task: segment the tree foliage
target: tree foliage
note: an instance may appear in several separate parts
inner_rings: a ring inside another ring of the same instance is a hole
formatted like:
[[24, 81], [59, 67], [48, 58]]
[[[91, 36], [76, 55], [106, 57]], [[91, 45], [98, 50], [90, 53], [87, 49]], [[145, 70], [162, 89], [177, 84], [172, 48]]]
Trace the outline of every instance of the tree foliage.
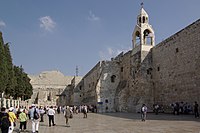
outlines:
[[21, 65], [19, 68], [18, 66], [14, 66], [14, 70], [16, 79], [17, 80], [17, 84], [14, 89], [15, 95], [14, 93], [14, 98], [16, 98], [20, 97], [25, 100], [31, 97], [32, 93], [32, 85], [30, 83], [30, 79], [26, 73], [24, 71]]
[[4, 43], [1, 31], [0, 34], [0, 93], [4, 93], [5, 95], [3, 96], [8, 97], [12, 96], [15, 100], [16, 99], [20, 97], [24, 100], [29, 99], [33, 93], [32, 91], [33, 91], [32, 85], [30, 83], [30, 79], [23, 69], [22, 66], [14, 66], [12, 62], [12, 57], [10, 52], [9, 45], [8, 43], [4, 44]]
[[10, 95], [11, 97], [14, 93], [14, 89], [16, 85], [17, 84], [16, 79], [14, 72], [14, 68], [13, 66], [12, 59], [9, 47], [9, 44], [8, 43], [4, 45], [5, 54], [6, 60], [6, 66], [8, 74], [7, 73], [8, 79], [7, 77], [8, 82], [7, 82], [5, 90], [5, 94], [9, 96]]
[[5, 91], [6, 85], [8, 81], [7, 80], [7, 74], [8, 74], [6, 66], [6, 60], [4, 46], [4, 42], [2, 37], [2, 33], [0, 31], [0, 91], [1, 93]]

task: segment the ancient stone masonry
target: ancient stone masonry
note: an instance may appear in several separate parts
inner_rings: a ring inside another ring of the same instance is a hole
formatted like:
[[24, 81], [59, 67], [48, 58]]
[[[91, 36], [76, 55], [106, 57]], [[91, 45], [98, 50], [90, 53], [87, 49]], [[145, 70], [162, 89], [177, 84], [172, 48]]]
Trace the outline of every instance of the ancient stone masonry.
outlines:
[[79, 85], [79, 89], [77, 89], [76, 94], [80, 95], [79, 102], [81, 104], [92, 104], [97, 105], [99, 112], [113, 112], [117, 111], [124, 112], [139, 112], [142, 104], [146, 103], [150, 111], [155, 103], [163, 105], [164, 109], [168, 109], [171, 103], [176, 102], [186, 102], [192, 106], [195, 100], [200, 103], [200, 60], [200, 20], [198, 20], [184, 29], [155, 46], [155, 37], [153, 29], [149, 22], [149, 17], [145, 10], [142, 7], [137, 18], [137, 24], [133, 32], [133, 36], [132, 40], [134, 48], [126, 53], [121, 53], [110, 61], [101, 61], [85, 76], [84, 76]]
[[72, 76], [64, 76], [61, 72], [57, 71], [45, 71], [47, 72], [43, 72], [40, 74], [35, 76], [29, 75], [31, 81], [30, 81], [33, 87], [33, 94], [31, 100], [32, 98], [32, 103], [34, 103], [40, 105], [44, 105], [48, 106], [61, 104], [57, 101], [59, 96], [67, 87], [67, 86], [71, 84]]
[[187, 102], [191, 104], [195, 101], [200, 102], [200, 97], [199, 99], [200, 91], [200, 73], [199, 69], [200, 63], [200, 25], [200, 20], [198, 20], [187, 27], [174, 35], [165, 40], [152, 49], [153, 69], [153, 74], [155, 93], [155, 101], [163, 104], [167, 106], [171, 103], [178, 101]]
[[146, 11], [142, 7], [137, 18], [137, 22], [132, 35], [133, 49], [125, 53], [121, 53], [117, 56], [109, 61], [100, 61], [83, 77], [67, 77], [56, 71], [48, 72], [44, 72], [36, 76], [30, 76], [34, 91], [32, 98], [34, 102], [40, 105], [79, 105], [84, 104], [97, 106], [98, 112], [139, 112], [142, 104], [145, 103], [151, 112], [153, 104], [158, 104], [163, 105], [164, 109], [169, 109], [170, 104], [176, 102], [186, 102], [192, 106], [195, 100], [200, 104], [200, 51], [200, 20], [198, 20], [192, 24], [175, 34], [155, 46], [155, 37], [153, 28], [149, 23], [149, 17]]

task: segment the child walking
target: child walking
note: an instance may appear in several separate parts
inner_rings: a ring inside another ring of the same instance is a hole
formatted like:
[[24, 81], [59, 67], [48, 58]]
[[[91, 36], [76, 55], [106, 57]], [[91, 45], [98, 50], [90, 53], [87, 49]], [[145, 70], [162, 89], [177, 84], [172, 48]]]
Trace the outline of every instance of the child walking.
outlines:
[[[25, 132], [26, 128], [27, 116], [24, 109], [21, 109], [20, 112], [19, 116], [20, 124], [20, 131], [23, 131], [24, 130]], [[22, 128], [23, 126], [23, 130]]]

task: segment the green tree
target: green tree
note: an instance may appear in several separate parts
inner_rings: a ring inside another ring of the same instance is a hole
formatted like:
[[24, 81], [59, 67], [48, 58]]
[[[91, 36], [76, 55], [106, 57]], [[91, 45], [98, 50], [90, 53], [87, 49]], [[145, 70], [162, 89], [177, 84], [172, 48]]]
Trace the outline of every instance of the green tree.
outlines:
[[8, 79], [7, 77], [8, 81], [6, 85], [5, 92], [5, 93], [8, 97], [14, 95], [14, 89], [17, 83], [14, 73], [13, 62], [12, 64], [12, 59], [9, 47], [9, 44], [8, 43], [4, 45], [5, 54], [6, 60], [6, 66], [8, 74]]
[[5, 91], [6, 87], [6, 85], [8, 81], [7, 78], [8, 80], [8, 76], [7, 76], [8, 74], [6, 66], [6, 60], [4, 48], [4, 43], [2, 35], [2, 32], [0, 32], [0, 93], [3, 93]]
[[24, 85], [23, 81], [23, 77], [22, 73], [23, 71], [22, 67], [14, 66], [14, 70], [16, 79], [17, 80], [17, 84], [14, 89], [15, 90], [13, 95], [14, 99], [16, 99], [23, 96], [25, 88]]
[[32, 91], [33, 89], [32, 90], [32, 85], [30, 83], [30, 79], [24, 71], [21, 65], [19, 68], [18, 66], [14, 66], [15, 78], [16, 76], [17, 82], [17, 86], [16, 84], [15, 89], [13, 97], [16, 99], [20, 97], [21, 97], [22, 100], [26, 100], [26, 99], [30, 98], [33, 93]]
[[33, 93], [33, 88], [30, 82], [31, 79], [30, 79], [26, 73], [23, 73], [23, 77], [25, 86], [25, 91], [23, 99], [24, 100], [30, 99]]

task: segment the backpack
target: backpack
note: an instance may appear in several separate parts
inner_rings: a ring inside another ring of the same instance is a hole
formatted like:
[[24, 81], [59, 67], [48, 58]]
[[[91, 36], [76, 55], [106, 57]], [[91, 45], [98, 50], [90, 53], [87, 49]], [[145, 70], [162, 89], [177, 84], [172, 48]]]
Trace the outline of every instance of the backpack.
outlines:
[[9, 127], [11, 124], [9, 120], [9, 115], [7, 113], [3, 113], [1, 114], [0, 123], [0, 127], [3, 129], [9, 128]]
[[36, 110], [36, 108], [34, 109], [33, 118], [37, 120], [38, 118], [39, 120], [39, 114]]

